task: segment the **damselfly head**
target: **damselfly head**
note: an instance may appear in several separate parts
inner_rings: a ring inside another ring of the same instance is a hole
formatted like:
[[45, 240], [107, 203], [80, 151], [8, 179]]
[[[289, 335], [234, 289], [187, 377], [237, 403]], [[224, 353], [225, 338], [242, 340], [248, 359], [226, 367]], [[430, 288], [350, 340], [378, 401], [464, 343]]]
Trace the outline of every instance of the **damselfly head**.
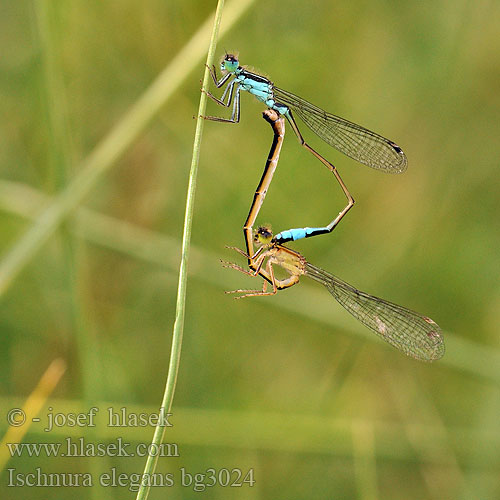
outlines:
[[259, 226], [255, 231], [254, 236], [254, 242], [257, 244], [264, 245], [268, 245], [272, 242], [273, 234], [270, 225]]
[[239, 66], [238, 55], [236, 54], [232, 54], [226, 53], [224, 57], [221, 62], [221, 66], [220, 67], [221, 71], [226, 71], [230, 73], [234, 73], [238, 68]]

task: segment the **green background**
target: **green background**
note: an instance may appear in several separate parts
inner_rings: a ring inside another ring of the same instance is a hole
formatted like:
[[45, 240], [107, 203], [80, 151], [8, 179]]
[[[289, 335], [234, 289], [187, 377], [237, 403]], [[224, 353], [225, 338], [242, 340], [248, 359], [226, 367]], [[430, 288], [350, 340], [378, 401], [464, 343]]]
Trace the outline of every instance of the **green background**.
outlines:
[[[242, 228], [271, 143], [271, 128], [261, 119], [262, 104], [243, 93], [240, 125], [205, 122], [197, 188], [182, 359], [172, 418], [164, 441], [177, 444], [180, 457], [160, 458], [157, 472], [174, 474], [176, 486], [153, 488], [149, 498], [313, 499], [494, 499], [500, 497], [500, 398], [498, 174], [500, 53], [498, 32], [499, 4], [491, 1], [351, 2], [255, 2], [219, 41], [217, 54], [238, 49], [241, 61], [267, 76], [279, 86], [396, 141], [405, 151], [410, 165], [403, 176], [390, 176], [362, 166], [333, 150], [302, 125], [306, 140], [337, 165], [357, 204], [332, 234], [293, 244], [307, 259], [359, 288], [429, 315], [443, 328], [447, 349], [444, 359], [432, 365], [412, 361], [380, 341], [339, 306], [324, 288], [304, 277], [300, 285], [271, 297], [233, 301], [223, 290], [260, 287], [260, 281], [220, 267], [219, 259], [243, 261], [223, 246], [243, 246]], [[30, 425], [23, 442], [61, 442], [69, 436], [103, 444], [121, 438], [134, 444], [151, 442], [152, 427], [108, 428], [104, 419], [95, 427], [65, 427], [43, 432], [49, 405], [54, 413], [86, 412], [96, 405], [102, 418], [109, 406], [153, 414], [160, 404], [168, 366], [187, 183], [207, 40], [195, 41], [200, 60], [179, 61], [188, 67], [170, 98], [79, 205], [93, 211], [69, 219], [30, 260], [0, 299], [2, 413], [23, 404], [53, 359], [62, 358], [68, 368], [40, 413], [43, 423]], [[56, 195], [83, 167], [90, 152], [123, 118], [158, 74], [176, 58], [216, 7], [210, 1], [73, 1], [4, 2], [1, 7], [0, 110], [0, 245], [5, 254], [14, 247], [47, 202], [39, 197]], [[258, 220], [279, 229], [326, 224], [344, 205], [344, 197], [325, 168], [301, 148], [288, 127], [279, 167]], [[30, 458], [12, 457], [5, 466], [18, 472], [91, 473], [95, 481], [112, 468], [128, 474], [143, 472], [144, 457]], [[134, 498], [129, 488], [66, 488], [8, 487], [9, 471], [1, 474], [2, 498]], [[180, 485], [180, 469], [199, 474], [210, 468], [254, 470], [255, 486], [207, 488], [202, 494]], [[219, 115], [225, 111], [209, 101], [207, 113]]]

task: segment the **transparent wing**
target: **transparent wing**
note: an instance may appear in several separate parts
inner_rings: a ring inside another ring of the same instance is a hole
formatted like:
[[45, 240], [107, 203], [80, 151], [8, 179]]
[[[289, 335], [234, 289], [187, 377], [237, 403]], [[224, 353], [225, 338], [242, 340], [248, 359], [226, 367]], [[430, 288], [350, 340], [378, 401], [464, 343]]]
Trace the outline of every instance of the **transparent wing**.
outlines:
[[307, 263], [306, 268], [306, 274], [315, 280], [323, 284], [340, 304], [357, 319], [386, 341], [407, 355], [428, 362], [440, 359], [445, 351], [444, 341], [441, 330], [434, 321], [413, 311], [358, 290], [347, 283], [319, 268]]
[[406, 170], [407, 160], [403, 150], [393, 142], [352, 122], [327, 112], [303, 99], [285, 90], [273, 86], [274, 100], [291, 108], [304, 122], [310, 128], [323, 140], [344, 154], [370, 167], [392, 173], [400, 173]]

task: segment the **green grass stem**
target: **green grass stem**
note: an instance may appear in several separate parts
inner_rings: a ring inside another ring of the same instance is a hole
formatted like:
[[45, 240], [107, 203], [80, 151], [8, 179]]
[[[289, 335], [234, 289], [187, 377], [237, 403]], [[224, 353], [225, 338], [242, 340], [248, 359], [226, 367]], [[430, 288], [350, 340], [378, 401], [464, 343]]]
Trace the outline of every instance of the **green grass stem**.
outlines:
[[[163, 440], [166, 428], [161, 417], [162, 414], [170, 413], [172, 407], [180, 362], [184, 324], [188, 265], [196, 185], [204, 120], [201, 116], [205, 114], [207, 95], [201, 92], [193, 148], [186, 202], [177, 295], [175, 319], [174, 323], [170, 359], [165, 390], [160, 409], [160, 417], [153, 436], [151, 449], [158, 449]], [[209, 73], [208, 69], [213, 63], [224, 4], [224, 0], [219, 0], [217, 5], [211, 38], [208, 51], [203, 81], [203, 88], [207, 88], [209, 80]], [[143, 479], [151, 477], [154, 473], [158, 459], [158, 453], [149, 453], [143, 473]], [[149, 481], [142, 481], [136, 499], [143, 500], [147, 498], [150, 490]]]

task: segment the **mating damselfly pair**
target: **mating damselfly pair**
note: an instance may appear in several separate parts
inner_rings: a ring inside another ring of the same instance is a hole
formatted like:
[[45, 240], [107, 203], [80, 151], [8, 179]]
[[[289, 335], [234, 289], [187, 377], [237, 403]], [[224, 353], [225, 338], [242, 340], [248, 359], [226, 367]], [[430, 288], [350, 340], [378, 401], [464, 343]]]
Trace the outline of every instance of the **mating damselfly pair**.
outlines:
[[[215, 121], [238, 123], [240, 116], [240, 90], [246, 90], [269, 107], [263, 116], [273, 127], [274, 139], [262, 178], [256, 191], [244, 228], [246, 252], [235, 247], [228, 247], [237, 251], [248, 259], [249, 271], [233, 263], [224, 264], [251, 276], [259, 275], [265, 280], [262, 290], [234, 290], [243, 294], [237, 298], [274, 294], [280, 289], [288, 288], [299, 282], [299, 276], [305, 275], [323, 284], [343, 307], [357, 319], [392, 345], [406, 354], [420, 360], [431, 361], [441, 358], [444, 353], [444, 342], [440, 328], [433, 320], [403, 307], [360, 291], [331, 274], [307, 262], [302, 255], [284, 246], [285, 242], [331, 232], [353, 205], [354, 201], [338, 173], [336, 167], [306, 143], [294, 119], [292, 110], [324, 141], [348, 156], [370, 167], [390, 173], [401, 173], [407, 168], [407, 161], [402, 149], [393, 142], [365, 128], [330, 113], [289, 92], [278, 88], [270, 80], [240, 66], [237, 57], [231, 54], [226, 54], [220, 66], [224, 74], [219, 80], [214, 67], [209, 69], [215, 85], [219, 88], [228, 84], [220, 99], [205, 91], [217, 103], [226, 107], [232, 106], [232, 114], [230, 119], [210, 116], [203, 117]], [[296, 228], [280, 232], [274, 236], [268, 227], [260, 227], [254, 234], [253, 225], [263, 202], [277, 165], [284, 134], [284, 117], [287, 119], [301, 144], [326, 166], [334, 174], [348, 201], [347, 205], [328, 226], [312, 228]], [[287, 272], [288, 278], [276, 279], [273, 266], [279, 266]], [[272, 292], [266, 289], [267, 282], [272, 284]], [[253, 242], [261, 247], [254, 253]]]

